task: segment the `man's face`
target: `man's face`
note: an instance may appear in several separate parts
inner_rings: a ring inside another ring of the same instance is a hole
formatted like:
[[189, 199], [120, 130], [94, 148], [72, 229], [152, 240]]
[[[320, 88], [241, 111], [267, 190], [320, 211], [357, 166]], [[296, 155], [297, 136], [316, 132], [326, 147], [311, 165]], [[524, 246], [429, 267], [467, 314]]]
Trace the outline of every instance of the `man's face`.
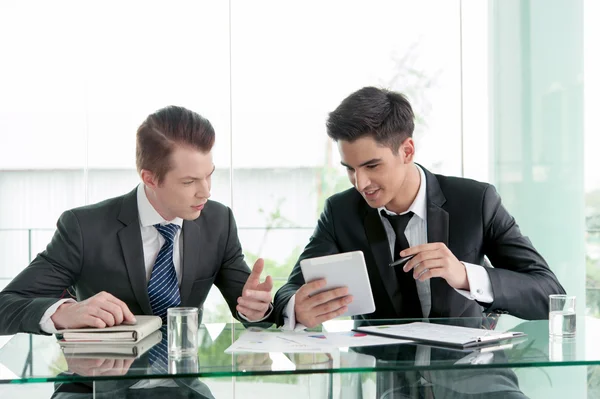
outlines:
[[165, 176], [162, 182], [158, 183], [152, 172], [142, 170], [142, 178], [147, 187], [146, 193], [151, 203], [161, 216], [168, 221], [178, 217], [187, 220], [193, 220], [199, 217], [204, 206], [210, 196], [211, 178], [215, 168], [211, 152], [204, 153], [199, 150], [186, 146], [177, 145], [171, 155], [171, 169]]
[[349, 179], [352, 184], [361, 194], [369, 206], [377, 208], [386, 206], [397, 197], [401, 197], [407, 174], [413, 158], [414, 150], [414, 144], [411, 138], [406, 139], [400, 147], [398, 154], [394, 155], [390, 148], [377, 143], [373, 138], [367, 136], [351, 142], [341, 140], [337, 142], [342, 164], [346, 167]]

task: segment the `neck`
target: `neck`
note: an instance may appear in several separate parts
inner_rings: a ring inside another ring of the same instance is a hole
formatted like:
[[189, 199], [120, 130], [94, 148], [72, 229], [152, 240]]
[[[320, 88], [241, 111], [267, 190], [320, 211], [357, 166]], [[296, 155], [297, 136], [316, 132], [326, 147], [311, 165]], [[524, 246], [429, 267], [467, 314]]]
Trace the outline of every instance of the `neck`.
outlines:
[[403, 183], [400, 188], [400, 193], [389, 202], [385, 207], [389, 210], [396, 213], [402, 213], [407, 211], [414, 201], [420, 188], [421, 180], [421, 176], [417, 166], [411, 163], [409, 167], [409, 170]]
[[174, 219], [174, 217], [170, 217], [160, 206], [159, 202], [155, 195], [153, 191], [149, 189], [145, 184], [144, 186], [144, 192], [147, 198], [151, 205], [156, 211], [165, 221], [169, 221]]

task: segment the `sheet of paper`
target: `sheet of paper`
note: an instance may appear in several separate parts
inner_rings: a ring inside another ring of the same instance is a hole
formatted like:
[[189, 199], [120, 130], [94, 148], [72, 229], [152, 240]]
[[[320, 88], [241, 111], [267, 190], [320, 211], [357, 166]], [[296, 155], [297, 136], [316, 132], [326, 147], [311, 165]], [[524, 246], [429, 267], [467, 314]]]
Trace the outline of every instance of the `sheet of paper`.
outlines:
[[458, 344], [466, 344], [471, 342], [475, 342], [482, 337], [499, 337], [504, 336], [507, 338], [518, 333], [506, 333], [499, 331], [487, 330], [457, 326], [436, 324], [420, 322], [416, 322], [407, 324], [360, 327], [361, 331], [378, 333], [395, 336], [410, 338], [417, 340], [425, 340], [443, 342]]
[[[330, 352], [330, 349], [316, 343], [304, 342], [300, 340], [296, 340], [295, 334], [289, 334], [278, 332], [260, 331], [246, 331], [229, 347], [225, 351], [225, 353], [256, 352], [255, 353], [273, 352], [296, 353], [325, 353]], [[286, 335], [293, 335], [289, 337]]]
[[342, 347], [354, 347], [393, 344], [405, 343], [410, 341], [398, 339], [380, 337], [358, 332], [335, 332], [331, 333], [325, 332], [320, 333], [302, 332], [253, 331], [246, 331], [230, 347], [226, 349], [225, 353], [244, 352], [273, 352], [296, 353], [327, 353]]
[[411, 342], [407, 340], [375, 336], [360, 332], [349, 331], [345, 332], [333, 332], [311, 333], [303, 333], [298, 335], [295, 340], [306, 343], [311, 343], [317, 341], [318, 344], [332, 348], [370, 346], [396, 344], [401, 344]]

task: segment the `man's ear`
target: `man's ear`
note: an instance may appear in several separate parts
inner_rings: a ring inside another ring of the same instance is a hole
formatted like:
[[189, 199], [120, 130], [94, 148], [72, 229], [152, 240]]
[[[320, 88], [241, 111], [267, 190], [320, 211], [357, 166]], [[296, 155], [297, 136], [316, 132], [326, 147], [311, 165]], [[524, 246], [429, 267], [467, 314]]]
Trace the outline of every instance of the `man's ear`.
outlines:
[[399, 150], [404, 156], [405, 163], [408, 163], [413, 162], [415, 153], [415, 148], [414, 141], [412, 137], [407, 137], [401, 145]]
[[143, 183], [148, 187], [153, 189], [157, 187], [158, 185], [158, 180], [152, 171], [147, 170], [142, 168], [141, 173], [141, 178]]

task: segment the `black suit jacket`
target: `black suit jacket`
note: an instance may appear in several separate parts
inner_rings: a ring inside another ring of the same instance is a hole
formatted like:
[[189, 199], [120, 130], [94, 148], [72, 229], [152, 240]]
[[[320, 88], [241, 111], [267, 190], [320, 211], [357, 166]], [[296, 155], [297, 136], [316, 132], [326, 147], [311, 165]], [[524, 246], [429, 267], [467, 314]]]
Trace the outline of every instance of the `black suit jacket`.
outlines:
[[[45, 311], [54, 303], [67, 287], [75, 286], [78, 301], [84, 300], [102, 291], [108, 292], [125, 302], [134, 314], [152, 315], [148, 294], [136, 193], [135, 189], [128, 194], [91, 205], [64, 212], [58, 220], [57, 230], [47, 248], [34, 259], [0, 294], [0, 335], [21, 332], [42, 333], [39, 323]], [[251, 271], [244, 260], [233, 214], [229, 208], [217, 202], [208, 201], [200, 217], [193, 221], [183, 221], [183, 256], [181, 286], [181, 305], [201, 308], [213, 283], [221, 291], [233, 314], [238, 317], [234, 306]]]
[[[500, 197], [492, 185], [468, 179], [435, 175], [423, 168], [426, 176], [427, 218], [427, 236], [429, 243], [444, 242], [459, 260], [474, 264], [484, 265], [484, 254], [488, 257], [494, 268], [486, 268], [491, 281], [494, 300], [492, 304], [485, 304], [486, 310], [501, 313], [510, 313], [523, 319], [548, 319], [548, 296], [565, 292], [542, 257], [534, 248], [528, 238], [522, 235], [514, 219], [502, 205]], [[369, 207], [358, 191], [352, 188], [328, 198], [311, 239], [293, 269], [288, 281], [275, 295], [275, 316], [277, 325], [283, 325], [283, 311], [291, 296], [305, 283], [299, 264], [302, 259], [359, 250], [364, 253], [376, 308], [374, 313], [353, 318], [378, 319], [403, 318], [401, 312], [402, 294], [399, 290], [394, 272], [388, 265], [392, 262], [387, 236], [377, 210]], [[430, 282], [432, 306], [429, 317], [481, 317], [481, 305], [466, 298], [457, 292], [442, 278], [432, 278]]]

